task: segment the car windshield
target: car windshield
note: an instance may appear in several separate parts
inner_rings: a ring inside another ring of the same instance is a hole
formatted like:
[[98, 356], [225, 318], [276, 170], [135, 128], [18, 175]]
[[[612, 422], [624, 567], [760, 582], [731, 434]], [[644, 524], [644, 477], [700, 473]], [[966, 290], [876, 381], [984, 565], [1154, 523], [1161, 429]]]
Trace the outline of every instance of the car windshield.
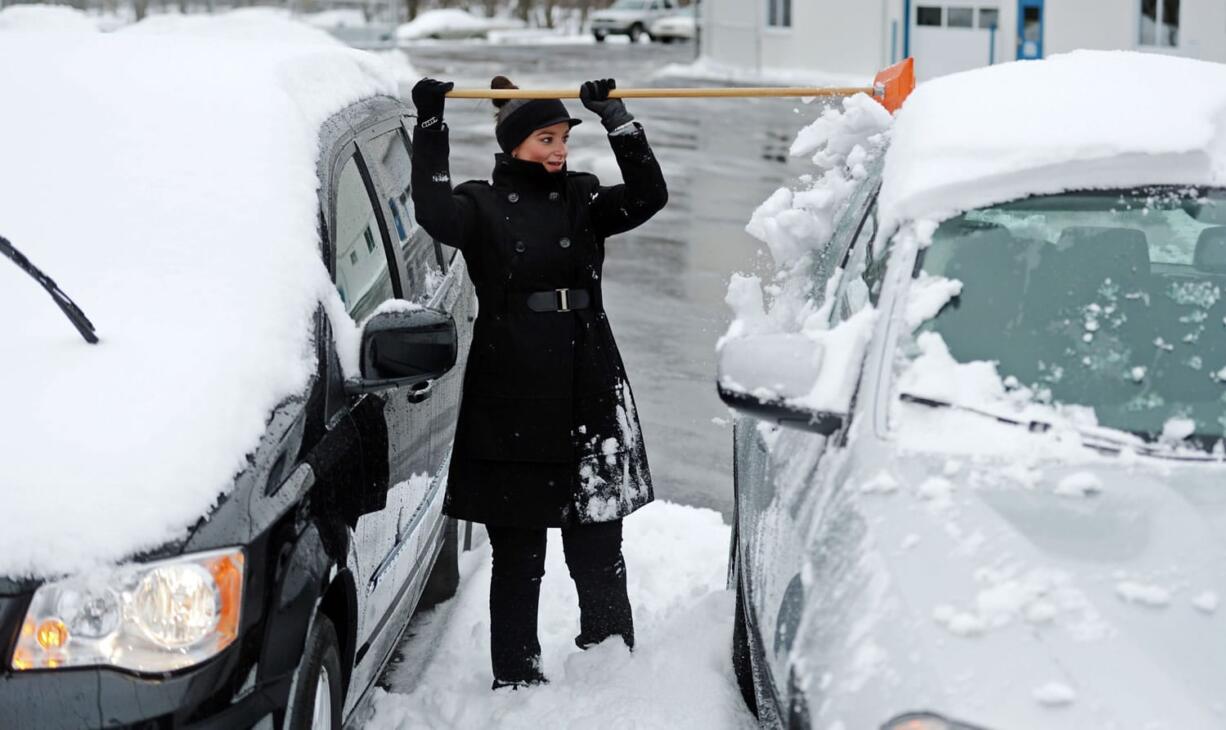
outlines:
[[649, 0], [619, 0], [611, 6], [611, 9], [618, 10], [642, 10], [646, 8]]
[[1207, 450], [1219, 441], [1226, 429], [1226, 281], [1226, 191], [1154, 188], [1145, 190], [1075, 193], [1032, 198], [967, 213], [941, 224], [919, 262], [923, 272], [962, 281], [963, 291], [923, 328], [941, 334], [956, 361], [995, 360], [1001, 376], [1030, 387], [1041, 401], [1092, 407], [1100, 425], [1130, 432], [1154, 442], [1171, 419], [1195, 422], [1191, 439]]

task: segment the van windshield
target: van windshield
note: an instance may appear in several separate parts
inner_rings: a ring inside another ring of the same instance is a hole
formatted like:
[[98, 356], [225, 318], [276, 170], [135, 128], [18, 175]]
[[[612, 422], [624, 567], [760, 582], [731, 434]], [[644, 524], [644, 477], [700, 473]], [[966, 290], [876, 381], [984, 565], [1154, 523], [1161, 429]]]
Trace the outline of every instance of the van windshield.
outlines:
[[644, 10], [647, 6], [648, 0], [617, 0], [611, 7], [611, 9], [618, 10]]
[[1226, 255], [1226, 191], [1156, 188], [1142, 190], [1075, 193], [1038, 197], [973, 211], [942, 223], [920, 261], [922, 271], [963, 282], [963, 291], [923, 328], [941, 334], [956, 361], [995, 360], [1002, 378], [1011, 376], [1048, 402], [1092, 407], [1100, 425], [1131, 432], [1149, 441], [1158, 440], [1169, 420], [1178, 418], [1201, 448], [1212, 449], [1226, 431]]

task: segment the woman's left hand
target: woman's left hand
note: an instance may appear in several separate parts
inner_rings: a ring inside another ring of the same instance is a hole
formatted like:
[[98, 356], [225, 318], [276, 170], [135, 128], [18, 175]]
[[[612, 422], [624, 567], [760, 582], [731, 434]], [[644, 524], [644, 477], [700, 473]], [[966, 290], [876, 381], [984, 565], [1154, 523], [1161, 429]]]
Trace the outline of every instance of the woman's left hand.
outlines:
[[580, 99], [585, 107], [600, 116], [603, 126], [610, 132], [632, 121], [634, 117], [627, 111], [623, 102], [619, 99], [609, 99], [609, 92], [616, 88], [616, 81], [612, 79], [586, 81], [580, 88]]

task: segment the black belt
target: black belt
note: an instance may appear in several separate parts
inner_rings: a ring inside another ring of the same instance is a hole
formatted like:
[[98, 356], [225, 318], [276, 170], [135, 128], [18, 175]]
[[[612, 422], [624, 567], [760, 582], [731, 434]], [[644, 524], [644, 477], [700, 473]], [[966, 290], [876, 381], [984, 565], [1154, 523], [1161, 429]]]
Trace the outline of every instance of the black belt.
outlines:
[[585, 289], [558, 289], [547, 291], [530, 293], [527, 298], [527, 305], [531, 310], [539, 312], [563, 312], [589, 308], [591, 304], [591, 298], [589, 292]]

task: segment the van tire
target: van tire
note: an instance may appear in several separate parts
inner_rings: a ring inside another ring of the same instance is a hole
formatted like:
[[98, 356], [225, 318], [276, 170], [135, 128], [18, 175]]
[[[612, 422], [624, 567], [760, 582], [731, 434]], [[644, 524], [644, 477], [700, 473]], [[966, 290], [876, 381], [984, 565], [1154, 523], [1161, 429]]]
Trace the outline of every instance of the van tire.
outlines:
[[643, 26], [639, 23], [635, 23], [630, 28], [628, 32], [629, 38], [631, 43], [638, 43], [640, 38], [644, 32]]
[[326, 672], [325, 680], [330, 697], [330, 730], [341, 730], [344, 695], [343, 691], [339, 645], [335, 628], [329, 618], [322, 613], [317, 613], [314, 618], [301, 661], [295, 675], [287, 710], [287, 720], [285, 726], [288, 730], [313, 730], [313, 718], [321, 677]]
[[606, 38], [606, 34], [602, 32], [594, 32], [593, 34], [594, 38], [597, 43], [601, 43], [605, 42]]
[[451, 598], [456, 594], [459, 584], [459, 550], [458, 523], [455, 519], [447, 518], [443, 529], [444, 533], [443, 544], [437, 559], [428, 578], [418, 605], [419, 610], [432, 607]]

